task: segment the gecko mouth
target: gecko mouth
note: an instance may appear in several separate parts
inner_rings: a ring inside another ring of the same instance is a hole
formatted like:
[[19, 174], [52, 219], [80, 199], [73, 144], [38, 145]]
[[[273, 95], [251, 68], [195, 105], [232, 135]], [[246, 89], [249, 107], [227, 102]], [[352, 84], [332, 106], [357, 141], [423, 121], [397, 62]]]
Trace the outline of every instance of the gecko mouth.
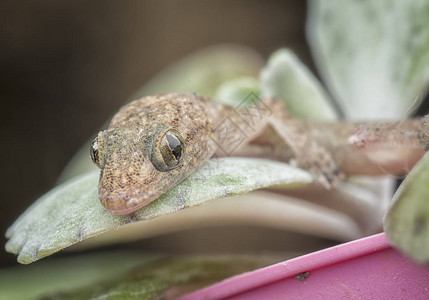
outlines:
[[100, 201], [106, 210], [115, 215], [124, 215], [129, 214], [138, 210], [142, 208], [158, 198], [160, 193], [156, 192], [150, 192], [144, 191], [140, 188], [130, 193], [130, 191], [128, 190], [115, 189], [110, 191], [99, 187], [99, 191], [98, 192]]
[[130, 197], [124, 196], [111, 196], [104, 199], [100, 197], [100, 201], [103, 206], [111, 213], [115, 215], [126, 215], [136, 211], [140, 209], [154, 200], [156, 199], [151, 199], [150, 198], [142, 200], [141, 198]]

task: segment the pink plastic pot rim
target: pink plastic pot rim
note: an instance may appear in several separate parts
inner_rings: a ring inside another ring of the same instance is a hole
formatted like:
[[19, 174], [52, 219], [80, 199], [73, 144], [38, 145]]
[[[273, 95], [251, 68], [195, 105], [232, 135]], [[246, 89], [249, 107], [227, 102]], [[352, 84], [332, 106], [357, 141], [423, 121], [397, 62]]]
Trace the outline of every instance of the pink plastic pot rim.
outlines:
[[325, 249], [298, 257], [257, 270], [240, 274], [229, 278], [205, 288], [179, 298], [181, 300], [204, 299], [206, 295], [210, 295], [210, 299], [221, 299], [233, 296], [255, 288], [300, 274], [310, 270], [314, 270], [363, 256], [371, 254], [391, 248], [384, 233], [374, 235]]

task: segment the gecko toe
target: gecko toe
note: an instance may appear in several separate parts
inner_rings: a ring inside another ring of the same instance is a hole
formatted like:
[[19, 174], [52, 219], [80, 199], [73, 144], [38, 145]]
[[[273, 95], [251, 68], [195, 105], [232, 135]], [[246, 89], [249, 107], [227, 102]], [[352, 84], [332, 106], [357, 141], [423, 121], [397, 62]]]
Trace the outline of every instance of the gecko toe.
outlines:
[[330, 190], [337, 187], [340, 181], [345, 180], [345, 175], [338, 167], [334, 160], [329, 160], [322, 164], [319, 162], [314, 162], [309, 169], [315, 179], [315, 183], [316, 182], [322, 185], [325, 189]]

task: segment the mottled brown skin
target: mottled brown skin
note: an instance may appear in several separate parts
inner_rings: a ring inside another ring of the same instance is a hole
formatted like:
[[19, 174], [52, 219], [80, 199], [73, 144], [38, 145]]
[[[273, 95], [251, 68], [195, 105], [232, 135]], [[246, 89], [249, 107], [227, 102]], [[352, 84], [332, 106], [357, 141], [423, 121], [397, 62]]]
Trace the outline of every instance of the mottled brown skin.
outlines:
[[[92, 159], [101, 169], [99, 185], [99, 197], [102, 204], [107, 210], [116, 215], [130, 214], [155, 200], [199, 168], [212, 156], [242, 156], [268, 158], [288, 162], [293, 158], [299, 166], [307, 169], [313, 174], [315, 181], [328, 188], [332, 187], [347, 174], [379, 175], [404, 173], [404, 169], [413, 165], [423, 154], [422, 148], [427, 147], [427, 121], [411, 120], [389, 123], [330, 123], [312, 122], [291, 118], [281, 102], [271, 99], [263, 99], [263, 109], [257, 109], [251, 113], [252, 106], [237, 108], [217, 103], [205, 98], [192, 94], [171, 93], [145, 97], [134, 101], [122, 108], [113, 118], [107, 129], [100, 132], [94, 141], [91, 150]], [[237, 131], [239, 137], [244, 139], [232, 149], [227, 149], [228, 143], [227, 139], [222, 142], [222, 134], [225, 130], [225, 124]]]
[[[113, 118], [108, 128], [98, 134], [97, 140], [99, 163], [101, 170], [99, 184], [99, 197], [102, 204], [107, 210], [116, 215], [128, 214], [141, 208], [154, 200], [177, 184], [197, 169], [212, 156], [215, 150], [215, 143], [210, 139], [213, 129], [210, 125], [206, 110], [205, 99], [193, 95], [163, 94], [165, 95], [150, 96], [135, 101], [122, 108]], [[168, 171], [158, 171], [151, 160], [152, 148], [159, 148], [159, 143], [156, 142], [157, 134], [170, 128], [176, 130], [181, 134], [186, 146], [179, 166]], [[194, 109], [199, 106], [204, 110], [198, 112]]]

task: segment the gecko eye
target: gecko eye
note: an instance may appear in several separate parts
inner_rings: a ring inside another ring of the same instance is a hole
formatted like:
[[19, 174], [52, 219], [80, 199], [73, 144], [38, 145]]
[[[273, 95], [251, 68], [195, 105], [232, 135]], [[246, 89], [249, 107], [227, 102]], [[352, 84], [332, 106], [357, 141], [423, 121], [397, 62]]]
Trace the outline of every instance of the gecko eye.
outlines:
[[98, 135], [97, 137], [95, 137], [91, 144], [90, 151], [90, 155], [93, 162], [95, 164], [100, 168], [99, 157], [98, 139]]
[[173, 129], [170, 129], [159, 134], [159, 135], [155, 140], [152, 151], [151, 160], [156, 169], [160, 171], [167, 171], [176, 168], [180, 165], [185, 150], [185, 146], [182, 138], [179, 132]]

